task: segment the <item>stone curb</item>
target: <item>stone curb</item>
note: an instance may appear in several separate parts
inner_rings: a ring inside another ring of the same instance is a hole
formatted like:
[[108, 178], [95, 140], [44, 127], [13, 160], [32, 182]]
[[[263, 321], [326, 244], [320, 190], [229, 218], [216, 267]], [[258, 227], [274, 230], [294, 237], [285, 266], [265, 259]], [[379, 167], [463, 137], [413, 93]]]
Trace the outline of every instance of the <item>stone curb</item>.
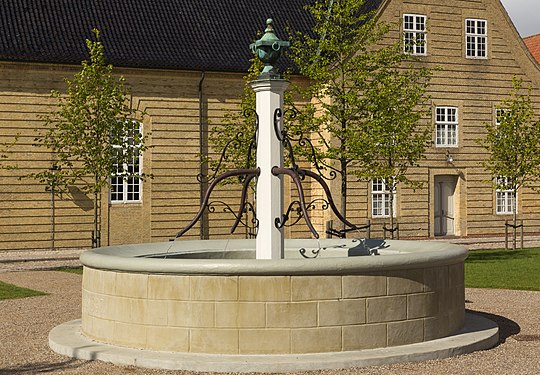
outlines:
[[278, 372], [374, 366], [404, 362], [416, 362], [450, 357], [469, 353], [494, 347], [499, 341], [499, 330], [497, 325], [492, 321], [477, 314], [466, 312], [465, 327], [457, 334], [444, 338], [421, 343], [394, 347], [348, 352], [288, 355], [216, 355], [149, 351], [119, 347], [95, 342], [83, 336], [80, 331], [81, 320], [67, 322], [54, 328], [49, 335], [49, 346], [57, 353], [78, 359], [89, 360], [99, 360], [116, 364], [173, 370], [236, 372]]

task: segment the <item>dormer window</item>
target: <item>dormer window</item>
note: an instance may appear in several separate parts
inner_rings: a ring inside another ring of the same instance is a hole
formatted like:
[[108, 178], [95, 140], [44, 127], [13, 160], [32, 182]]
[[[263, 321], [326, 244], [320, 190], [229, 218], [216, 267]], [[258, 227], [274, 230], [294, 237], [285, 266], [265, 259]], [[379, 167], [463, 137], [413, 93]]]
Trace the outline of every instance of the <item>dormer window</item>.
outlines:
[[487, 21], [479, 19], [466, 19], [465, 22], [466, 48], [466, 57], [476, 59], [487, 59]]
[[404, 52], [413, 55], [427, 55], [426, 21], [426, 15], [406, 14], [403, 17], [404, 46]]

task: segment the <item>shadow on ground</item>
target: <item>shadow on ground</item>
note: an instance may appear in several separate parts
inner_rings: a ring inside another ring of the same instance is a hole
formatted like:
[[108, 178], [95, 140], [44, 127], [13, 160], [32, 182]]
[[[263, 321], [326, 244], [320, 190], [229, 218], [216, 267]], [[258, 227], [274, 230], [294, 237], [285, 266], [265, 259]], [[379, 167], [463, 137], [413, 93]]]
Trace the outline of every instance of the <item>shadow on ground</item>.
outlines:
[[477, 314], [494, 322], [499, 326], [499, 345], [505, 342], [507, 338], [519, 334], [521, 328], [518, 323], [502, 316], [474, 310], [466, 309], [466, 312]]
[[73, 369], [80, 366], [80, 362], [76, 359], [70, 359], [62, 362], [52, 363], [40, 362], [23, 364], [16, 366], [4, 368], [0, 368], [0, 374], [4, 375], [13, 374], [29, 374], [46, 373], [61, 370]]

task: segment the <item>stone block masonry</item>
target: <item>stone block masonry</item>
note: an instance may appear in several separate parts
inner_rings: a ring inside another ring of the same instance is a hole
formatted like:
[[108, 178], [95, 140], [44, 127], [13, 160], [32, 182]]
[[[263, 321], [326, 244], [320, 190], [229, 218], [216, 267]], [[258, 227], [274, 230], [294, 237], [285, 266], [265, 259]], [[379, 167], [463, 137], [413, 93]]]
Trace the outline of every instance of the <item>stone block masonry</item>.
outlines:
[[325, 276], [316, 275], [264, 276], [178, 275], [174, 274], [152, 275], [145, 273], [102, 270], [85, 266], [83, 280], [83, 295], [82, 328], [84, 335], [95, 340], [116, 345], [142, 349], [195, 353], [249, 354], [289, 354], [335, 352], [380, 348], [426, 341], [446, 336], [460, 329], [464, 322], [463, 264], [451, 264], [446, 266], [428, 267], [397, 271]]

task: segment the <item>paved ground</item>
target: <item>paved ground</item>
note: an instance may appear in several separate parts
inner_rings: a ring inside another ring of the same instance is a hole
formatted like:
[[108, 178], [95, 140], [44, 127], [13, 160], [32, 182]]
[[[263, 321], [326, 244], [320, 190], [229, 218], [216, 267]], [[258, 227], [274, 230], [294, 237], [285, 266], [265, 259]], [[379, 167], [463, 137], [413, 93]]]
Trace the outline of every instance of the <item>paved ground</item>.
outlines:
[[[0, 301], [0, 374], [35, 374], [40, 373], [63, 374], [159, 374], [186, 373], [118, 366], [96, 361], [80, 361], [61, 356], [48, 349], [48, 332], [56, 325], [80, 317], [81, 292], [80, 288], [81, 276], [57, 271], [22, 271], [0, 273], [0, 280], [50, 293], [49, 295], [16, 300]], [[466, 290], [467, 308], [482, 313], [499, 324], [501, 329], [501, 342], [496, 348], [459, 357], [433, 361], [356, 369], [310, 372], [309, 374], [479, 374], [540, 375], [540, 292], [470, 289]]]
[[[81, 303], [81, 276], [57, 271], [42, 271], [54, 267], [79, 265], [78, 256], [82, 250], [40, 251], [0, 252], [0, 280], [49, 293], [49, 295], [16, 300], [0, 301], [0, 374], [36, 374], [40, 373], [63, 374], [180, 374], [186, 373], [118, 366], [96, 361], [81, 361], [61, 356], [51, 351], [48, 346], [48, 333], [54, 326], [80, 317]], [[540, 292], [476, 289], [466, 289], [466, 307], [470, 310], [482, 313], [499, 324], [501, 331], [501, 339], [499, 345], [493, 349], [450, 359], [369, 368], [311, 372], [309, 374], [462, 374], [504, 374], [513, 375], [540, 374]], [[499, 242], [486, 240], [482, 242], [466, 240], [458, 240], [465, 246], [471, 248], [501, 247]], [[538, 246], [536, 241], [527, 244]]]

